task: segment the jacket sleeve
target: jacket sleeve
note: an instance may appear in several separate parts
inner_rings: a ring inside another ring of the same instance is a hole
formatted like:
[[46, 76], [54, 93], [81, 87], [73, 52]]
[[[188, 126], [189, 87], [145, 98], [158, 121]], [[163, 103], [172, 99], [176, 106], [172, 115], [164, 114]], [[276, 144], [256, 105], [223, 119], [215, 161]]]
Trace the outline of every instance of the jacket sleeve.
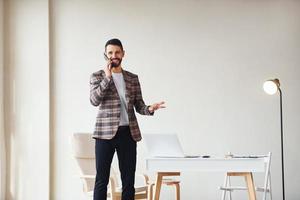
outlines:
[[152, 115], [155, 113], [150, 113], [148, 108], [150, 107], [146, 105], [145, 105], [142, 95], [141, 88], [138, 77], [136, 77], [137, 80], [135, 81], [136, 93], [135, 98], [134, 105], [136, 112], [137, 112], [143, 115]]
[[92, 105], [97, 106], [103, 101], [103, 97], [104, 97], [108, 87], [111, 81], [112, 80], [106, 77], [102, 78], [98, 77], [94, 74], [92, 74], [90, 78], [90, 101]]

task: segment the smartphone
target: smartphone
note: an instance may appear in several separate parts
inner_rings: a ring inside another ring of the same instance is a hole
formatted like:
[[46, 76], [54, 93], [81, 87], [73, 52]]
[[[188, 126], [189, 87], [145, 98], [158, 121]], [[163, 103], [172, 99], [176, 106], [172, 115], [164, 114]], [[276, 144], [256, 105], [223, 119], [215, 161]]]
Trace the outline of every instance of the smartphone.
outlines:
[[108, 55], [107, 57], [106, 53], [103, 53], [104, 57], [104, 58], [106, 61], [109, 60]]

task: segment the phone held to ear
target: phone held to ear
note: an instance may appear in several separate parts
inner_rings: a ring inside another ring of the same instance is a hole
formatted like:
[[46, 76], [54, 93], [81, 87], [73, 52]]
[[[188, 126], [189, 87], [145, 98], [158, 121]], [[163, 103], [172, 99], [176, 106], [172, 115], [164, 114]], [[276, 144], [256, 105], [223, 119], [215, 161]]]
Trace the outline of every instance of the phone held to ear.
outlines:
[[110, 67], [111, 65], [111, 68], [117, 67], [117, 64], [113, 62], [112, 62], [110, 58], [108, 58], [108, 57], [104, 52], [104, 58], [106, 61], [110, 60], [111, 62]]

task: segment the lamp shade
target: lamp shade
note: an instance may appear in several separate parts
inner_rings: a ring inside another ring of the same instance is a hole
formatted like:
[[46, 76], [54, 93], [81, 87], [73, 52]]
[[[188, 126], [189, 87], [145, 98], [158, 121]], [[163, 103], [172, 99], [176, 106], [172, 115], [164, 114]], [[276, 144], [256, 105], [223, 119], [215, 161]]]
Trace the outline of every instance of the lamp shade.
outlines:
[[280, 86], [280, 83], [278, 79], [274, 79], [272, 80], [268, 80], [264, 82], [263, 87], [264, 91], [268, 94], [271, 95], [275, 94], [278, 90]]

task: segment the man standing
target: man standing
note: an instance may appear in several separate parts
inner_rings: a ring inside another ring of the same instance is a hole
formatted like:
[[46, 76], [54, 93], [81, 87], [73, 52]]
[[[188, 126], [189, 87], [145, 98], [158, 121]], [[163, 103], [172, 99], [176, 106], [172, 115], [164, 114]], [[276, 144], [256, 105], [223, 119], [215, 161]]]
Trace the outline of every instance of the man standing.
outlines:
[[143, 115], [153, 115], [154, 111], [164, 107], [164, 102], [156, 103], [150, 106], [145, 105], [143, 100], [138, 76], [122, 69], [121, 63], [125, 53], [121, 41], [117, 39], [110, 39], [105, 45], [105, 51], [104, 55], [107, 61], [107, 64], [104, 69], [96, 72], [91, 75], [90, 84], [90, 100], [92, 105], [99, 106], [99, 110], [96, 120], [95, 130], [93, 136], [96, 140], [95, 152], [96, 154], [96, 172], [97, 170], [94, 192], [94, 200], [107, 200], [107, 187], [109, 180], [111, 164], [115, 150], [117, 153], [122, 183], [122, 200], [134, 200], [134, 196], [135, 192], [134, 185], [136, 165], [136, 142], [141, 140], [141, 135], [135, 114], [134, 109], [139, 113]]

